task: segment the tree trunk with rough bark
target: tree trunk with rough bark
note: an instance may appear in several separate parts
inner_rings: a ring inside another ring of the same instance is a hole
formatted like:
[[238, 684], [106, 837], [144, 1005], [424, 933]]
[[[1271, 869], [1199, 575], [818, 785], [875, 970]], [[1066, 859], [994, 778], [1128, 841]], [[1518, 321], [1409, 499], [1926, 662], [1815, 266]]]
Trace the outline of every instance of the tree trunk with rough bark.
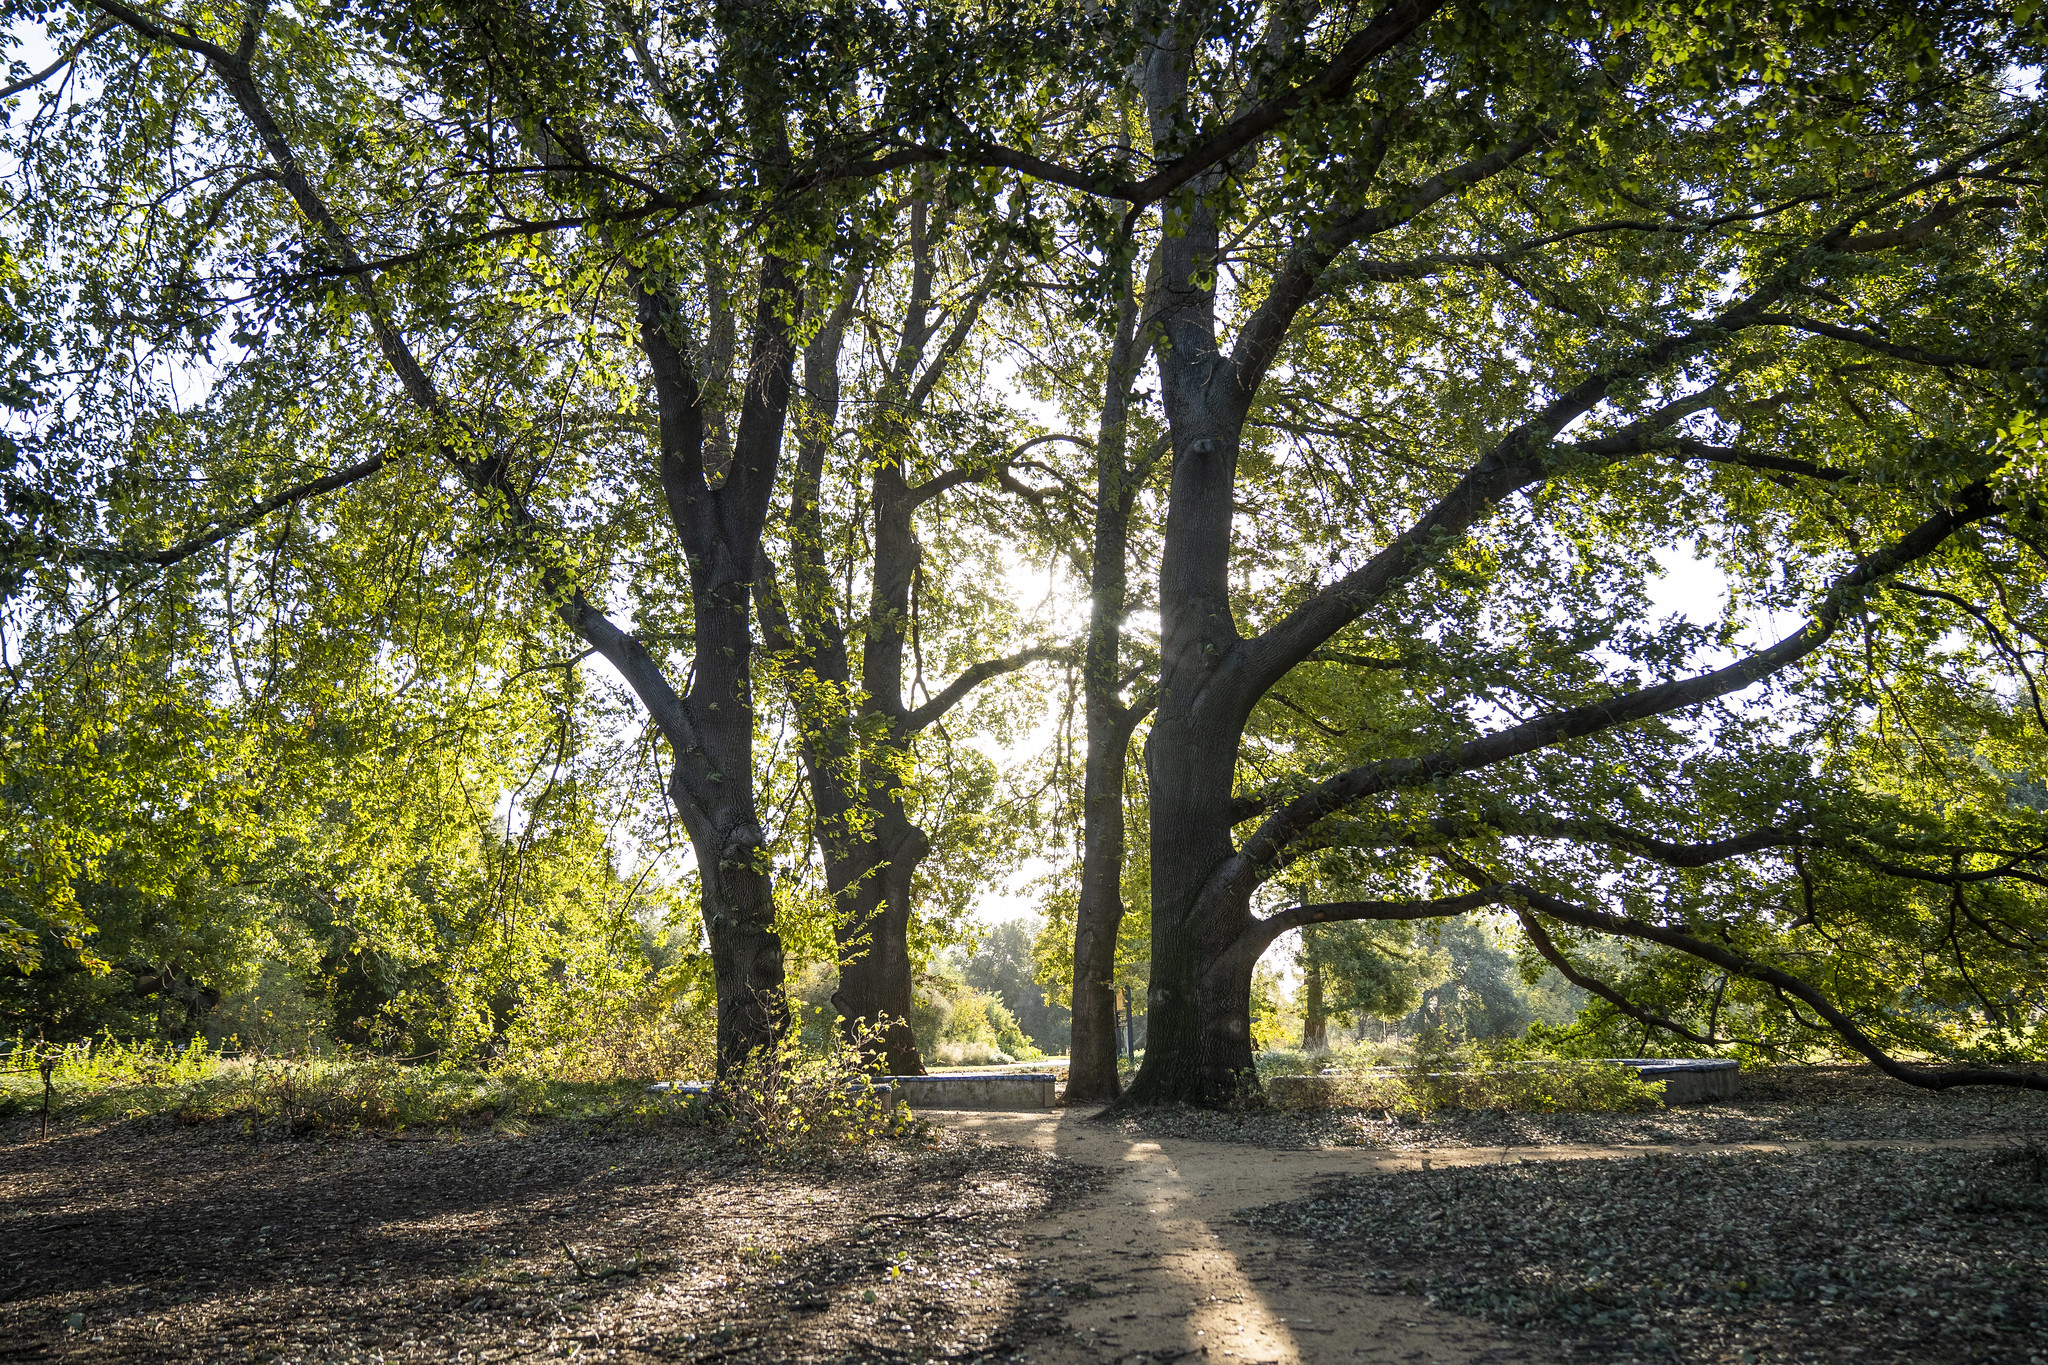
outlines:
[[1091, 611], [1083, 667], [1086, 752], [1083, 788], [1082, 864], [1076, 913], [1067, 1102], [1113, 1101], [1120, 1092], [1115, 989], [1116, 951], [1124, 909], [1122, 880], [1126, 850], [1124, 795], [1130, 738], [1144, 710], [1124, 703], [1121, 693], [1123, 623], [1126, 610], [1130, 518], [1146, 469], [1134, 468], [1128, 454], [1129, 389], [1144, 355], [1137, 333], [1138, 303], [1127, 263], [1122, 269], [1118, 330], [1110, 357], [1095, 452], [1096, 497], [1090, 573]]

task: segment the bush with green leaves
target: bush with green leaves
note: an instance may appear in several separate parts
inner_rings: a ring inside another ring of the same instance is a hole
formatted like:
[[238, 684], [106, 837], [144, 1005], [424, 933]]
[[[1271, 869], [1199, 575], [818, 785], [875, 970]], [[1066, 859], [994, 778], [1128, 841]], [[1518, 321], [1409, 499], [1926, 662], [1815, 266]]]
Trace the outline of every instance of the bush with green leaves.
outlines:
[[878, 1055], [879, 1028], [864, 1025], [857, 1036], [821, 1050], [806, 1049], [793, 1032], [771, 1048], [759, 1049], [720, 1080], [707, 1110], [713, 1121], [726, 1125], [735, 1142], [773, 1166], [824, 1163], [876, 1141], [922, 1136], [928, 1128], [873, 1081], [864, 1057]]
[[[688, 1118], [688, 1111], [674, 1100], [649, 1093], [641, 1080], [563, 1080], [503, 1069], [479, 1071], [436, 1065], [411, 1065], [383, 1057], [264, 1058], [227, 1056], [198, 1039], [184, 1046], [151, 1041], [135, 1044], [106, 1037], [56, 1049], [51, 1112], [57, 1120], [93, 1123], [168, 1117], [187, 1123], [233, 1123], [250, 1136], [277, 1137], [375, 1131], [497, 1129], [517, 1133], [530, 1124], [549, 1121], [652, 1122]], [[38, 1045], [17, 1039], [0, 1073], [0, 1119], [41, 1111], [43, 1083], [34, 1068]]]

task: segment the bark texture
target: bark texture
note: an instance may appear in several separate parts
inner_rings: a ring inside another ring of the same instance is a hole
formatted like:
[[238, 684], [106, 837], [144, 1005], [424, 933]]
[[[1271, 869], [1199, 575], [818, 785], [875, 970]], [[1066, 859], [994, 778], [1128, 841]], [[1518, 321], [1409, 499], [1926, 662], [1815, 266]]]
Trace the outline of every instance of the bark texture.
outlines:
[[1095, 452], [1096, 494], [1090, 570], [1090, 619], [1083, 664], [1086, 753], [1083, 788], [1082, 864], [1076, 914], [1069, 1076], [1066, 1097], [1069, 1103], [1114, 1101], [1120, 1091], [1115, 989], [1116, 949], [1125, 908], [1122, 881], [1126, 850], [1124, 795], [1130, 738], [1145, 709], [1124, 703], [1121, 686], [1123, 629], [1127, 606], [1130, 518], [1150, 463], [1130, 460], [1128, 422], [1130, 387], [1143, 360], [1137, 300], [1127, 263], [1121, 268], [1119, 322], [1108, 369]]

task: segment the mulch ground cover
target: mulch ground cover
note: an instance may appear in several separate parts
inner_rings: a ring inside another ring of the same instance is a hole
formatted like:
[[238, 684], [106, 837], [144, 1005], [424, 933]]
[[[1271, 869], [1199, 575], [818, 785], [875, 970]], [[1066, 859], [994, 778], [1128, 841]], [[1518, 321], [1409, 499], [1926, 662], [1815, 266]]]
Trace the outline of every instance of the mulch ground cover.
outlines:
[[1213, 1111], [1160, 1110], [1122, 1120], [1127, 1131], [1149, 1135], [1238, 1142], [1281, 1148], [1384, 1146], [1392, 1148], [1522, 1147], [1564, 1145], [1643, 1145], [1946, 1139], [1973, 1136], [2048, 1134], [2048, 1092], [1990, 1088], [1929, 1091], [1895, 1081], [1866, 1066], [1761, 1069], [1743, 1074], [1741, 1095], [1734, 1100], [1632, 1113], [1551, 1113], [1445, 1110], [1423, 1117], [1354, 1109]]
[[702, 1129], [672, 1128], [622, 1134], [542, 1128], [527, 1136], [403, 1141], [377, 1136], [256, 1142], [224, 1128], [151, 1120], [56, 1132], [39, 1141], [33, 1122], [0, 1125], [0, 1361], [349, 1361], [589, 1359], [832, 1361], [1001, 1358], [1049, 1327], [1050, 1308], [1023, 1296], [1016, 1227], [1095, 1178], [1042, 1155], [938, 1133], [811, 1170], [767, 1170]]
[[2019, 1141], [1991, 1150], [1833, 1149], [1802, 1154], [1690, 1154], [1458, 1167], [1342, 1179], [1313, 1197], [1250, 1212], [1244, 1221], [1306, 1240], [1299, 1267], [1382, 1265], [1381, 1282], [1451, 1310], [1563, 1338], [1570, 1357], [1590, 1362], [1980, 1362], [1984, 1365], [2039, 1365], [2048, 1359], [2048, 1145]]

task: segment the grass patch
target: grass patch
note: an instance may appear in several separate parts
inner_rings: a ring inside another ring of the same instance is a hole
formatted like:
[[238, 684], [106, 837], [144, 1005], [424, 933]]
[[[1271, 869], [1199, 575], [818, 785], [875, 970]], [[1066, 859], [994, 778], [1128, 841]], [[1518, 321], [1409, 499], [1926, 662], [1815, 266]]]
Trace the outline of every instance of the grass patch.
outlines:
[[[50, 1078], [49, 1111], [52, 1122], [90, 1123], [169, 1117], [188, 1123], [238, 1122], [246, 1131], [281, 1136], [373, 1130], [392, 1132], [503, 1129], [516, 1132], [526, 1125], [552, 1121], [643, 1122], [684, 1117], [683, 1105], [649, 1093], [641, 1080], [562, 1081], [511, 1071], [474, 1071], [372, 1058], [277, 1059], [225, 1057], [197, 1043], [183, 1050], [163, 1045], [104, 1042], [62, 1050]], [[28, 1049], [18, 1047], [0, 1081], [0, 1119], [42, 1114], [46, 1098], [40, 1071], [22, 1069]]]

